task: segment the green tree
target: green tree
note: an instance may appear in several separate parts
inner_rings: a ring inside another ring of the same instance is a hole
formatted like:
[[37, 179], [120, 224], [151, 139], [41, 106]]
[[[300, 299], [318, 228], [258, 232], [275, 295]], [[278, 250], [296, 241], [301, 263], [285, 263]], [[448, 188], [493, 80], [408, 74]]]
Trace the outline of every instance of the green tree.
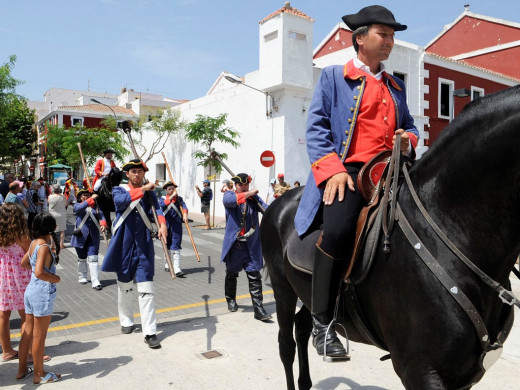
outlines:
[[79, 152], [78, 143], [80, 143], [84, 158], [87, 166], [92, 166], [101, 155], [103, 150], [107, 148], [112, 148], [115, 152], [115, 157], [120, 160], [124, 160], [128, 153], [122, 133], [106, 127], [92, 128], [87, 128], [83, 126], [77, 126], [65, 129], [56, 125], [49, 125], [47, 129], [47, 133], [45, 137], [47, 145], [47, 158], [51, 164], [60, 163], [77, 167], [81, 167], [81, 157]]
[[[225, 113], [216, 117], [212, 117], [198, 114], [195, 121], [187, 125], [186, 132], [186, 139], [200, 144], [204, 147], [193, 152], [193, 156], [199, 160], [197, 165], [206, 167], [210, 166], [210, 177], [211, 175], [211, 169], [214, 168], [216, 172], [221, 173], [222, 167], [219, 161], [212, 158], [211, 153], [216, 150], [214, 148], [215, 143], [228, 144], [236, 148], [240, 146], [239, 142], [235, 140], [240, 137], [239, 133], [231, 128], [225, 126], [227, 115]], [[226, 153], [217, 153], [222, 161], [228, 158]]]
[[133, 130], [140, 133], [140, 138], [145, 138], [150, 131], [154, 140], [151, 145], [147, 146], [144, 143], [134, 139], [134, 143], [140, 158], [146, 163], [154, 156], [162, 152], [165, 148], [170, 135], [186, 127], [186, 122], [181, 120], [181, 115], [179, 110], [173, 109], [167, 109], [169, 110], [161, 111], [154, 115], [145, 115], [140, 117], [138, 122], [134, 125]]
[[[212, 152], [216, 152], [214, 147], [215, 143], [228, 144], [236, 148], [241, 145], [235, 140], [241, 137], [239, 133], [231, 128], [225, 127], [227, 116], [225, 113], [216, 117], [212, 117], [198, 114], [195, 121], [187, 125], [186, 132], [186, 136], [187, 140], [201, 144], [204, 148], [194, 151], [192, 155], [200, 161], [196, 165], [207, 167], [209, 166], [209, 176], [212, 177], [212, 168], [219, 173], [222, 171], [222, 166], [218, 160], [212, 158]], [[213, 213], [212, 224], [214, 227], [215, 221], [215, 201], [216, 197], [214, 195], [213, 200]], [[222, 161], [228, 158], [226, 153], [217, 153]], [[213, 187], [213, 192], [216, 193], [215, 181]]]
[[21, 158], [23, 156], [28, 156], [32, 153], [34, 145], [36, 141], [36, 134], [33, 128], [35, 121], [35, 116], [34, 111], [28, 107], [26, 99], [16, 93], [15, 90], [22, 82], [12, 77], [11, 72], [15, 65], [16, 57], [15, 55], [9, 57], [9, 61], [0, 67], [0, 140], [0, 155], [1, 163], [10, 164], [12, 160]]

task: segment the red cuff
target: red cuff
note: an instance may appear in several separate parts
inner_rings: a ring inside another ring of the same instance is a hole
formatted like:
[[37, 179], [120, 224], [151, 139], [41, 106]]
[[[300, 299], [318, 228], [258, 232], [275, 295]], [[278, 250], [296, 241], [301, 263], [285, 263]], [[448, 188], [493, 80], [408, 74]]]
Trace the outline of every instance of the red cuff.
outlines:
[[246, 202], [245, 193], [238, 193], [236, 194], [237, 198], [237, 204], [244, 204]]
[[129, 191], [131, 198], [132, 201], [142, 198], [144, 196], [143, 191], [139, 188], [134, 188], [136, 189], [132, 189]]
[[166, 221], [164, 216], [163, 215], [159, 215], [157, 216], [158, 220], [158, 221], [160, 225], [162, 224], [166, 224]]
[[101, 220], [100, 223], [100, 225], [107, 227], [108, 227], [106, 220]]
[[165, 205], [169, 205], [171, 202], [170, 198], [167, 196], [166, 196], [164, 201]]
[[334, 152], [326, 155], [315, 162], [311, 166], [311, 167], [317, 187], [320, 187], [324, 181], [336, 174], [342, 172], [347, 172], [343, 164], [336, 153]]
[[188, 213], [188, 209], [187, 208], [183, 208], [183, 213], [187, 214]]
[[413, 133], [412, 132], [408, 132], [409, 139], [411, 144], [414, 149], [416, 149], [418, 141], [418, 140], [417, 136]]
[[91, 198], [88, 198], [86, 201], [89, 207], [94, 207], [95, 203], [95, 200]]

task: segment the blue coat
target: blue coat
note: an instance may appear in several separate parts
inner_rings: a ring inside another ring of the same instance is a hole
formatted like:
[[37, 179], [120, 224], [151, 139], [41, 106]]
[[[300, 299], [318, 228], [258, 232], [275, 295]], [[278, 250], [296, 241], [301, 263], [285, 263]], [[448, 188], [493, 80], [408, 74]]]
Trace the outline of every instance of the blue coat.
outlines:
[[[181, 250], [182, 236], [183, 231], [182, 228], [183, 224], [183, 220], [172, 207], [167, 213], [164, 213], [168, 207], [165, 202], [166, 197], [164, 196], [159, 199], [160, 206], [163, 211], [166, 221], [168, 229], [167, 245], [170, 250]], [[187, 211], [187, 207], [182, 197], [178, 196], [175, 202], [175, 205], [181, 214], [183, 214], [183, 209]]]
[[[241, 229], [243, 217], [242, 211], [245, 204], [238, 205], [237, 200], [237, 194], [233, 191], [226, 191], [223, 196], [223, 203], [225, 207], [226, 223], [226, 228], [221, 257], [221, 261], [225, 262], [226, 258], [230, 249], [235, 242], [238, 235]], [[253, 262], [257, 265], [258, 269], [263, 268], [263, 258], [260, 240], [260, 234], [258, 214], [259, 212], [255, 202], [251, 200], [246, 200], [247, 206], [245, 233], [247, 233], [251, 227], [255, 227], [254, 233], [247, 238], [249, 253]], [[268, 205], [257, 195], [254, 196], [266, 210]]]
[[[154, 258], [155, 254], [154, 250], [153, 239], [150, 232], [143, 221], [136, 207], [134, 208], [116, 231], [111, 240], [102, 265], [101, 270], [107, 272], [129, 273], [132, 258], [139, 255], [142, 268], [147, 275], [147, 280], [152, 281], [154, 274]], [[117, 224], [122, 215], [132, 202], [131, 195], [129, 191], [124, 186], [115, 186], [112, 192], [115, 208], [116, 218], [114, 224]], [[150, 221], [153, 222], [153, 216], [146, 196], [140, 199], [140, 204], [148, 216]], [[162, 211], [159, 206], [155, 192], [149, 190], [158, 216], [164, 217]]]
[[[313, 95], [307, 120], [306, 141], [308, 154], [311, 164], [318, 164], [321, 159], [331, 153], [336, 153], [343, 164], [347, 156], [355, 127], [366, 81], [365, 76], [352, 79], [345, 75], [346, 66], [350, 64], [344, 65], [335, 65], [324, 68]], [[304, 234], [310, 226], [322, 202], [324, 187], [318, 188], [313, 173], [311, 169], [295, 218], [295, 227], [299, 235]], [[399, 79], [385, 73], [385, 82], [393, 99], [396, 112], [396, 129], [402, 128], [406, 131], [414, 134], [419, 137], [406, 103], [406, 95], [403, 82]]]
[[[72, 235], [70, 245], [73, 247], [82, 248], [84, 247], [88, 237], [90, 235], [92, 242], [92, 246], [99, 248], [100, 242], [100, 231], [94, 221], [89, 216], [81, 229], [81, 236]], [[76, 220], [75, 223], [75, 229], [79, 226], [86, 213], [89, 206], [89, 203], [93, 205], [93, 201], [86, 200], [86, 201], [74, 204], [73, 208]], [[92, 207], [92, 214], [100, 221], [105, 221], [104, 215], [100, 208]]]

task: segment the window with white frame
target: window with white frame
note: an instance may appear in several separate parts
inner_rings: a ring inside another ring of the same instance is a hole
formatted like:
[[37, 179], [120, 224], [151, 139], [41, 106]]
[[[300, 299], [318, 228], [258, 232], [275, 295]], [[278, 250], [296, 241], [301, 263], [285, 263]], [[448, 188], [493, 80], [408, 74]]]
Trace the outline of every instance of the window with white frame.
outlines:
[[82, 117], [71, 117], [71, 125], [73, 126], [80, 125], [78, 126], [83, 126], [84, 118]]
[[479, 87], [471, 86], [471, 99], [472, 101], [484, 96], [484, 89]]
[[451, 120], [453, 111], [453, 99], [454, 81], [445, 79], [439, 78], [438, 93], [438, 116], [439, 118]]

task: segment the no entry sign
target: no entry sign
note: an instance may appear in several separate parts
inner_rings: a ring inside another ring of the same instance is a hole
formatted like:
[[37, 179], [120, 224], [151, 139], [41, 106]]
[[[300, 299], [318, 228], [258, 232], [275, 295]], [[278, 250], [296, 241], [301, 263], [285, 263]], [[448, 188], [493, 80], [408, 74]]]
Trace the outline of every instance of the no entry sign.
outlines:
[[260, 156], [260, 160], [261, 164], [265, 167], [269, 167], [273, 165], [275, 162], [275, 157], [273, 152], [269, 150], [265, 150], [267, 151], [262, 152]]

